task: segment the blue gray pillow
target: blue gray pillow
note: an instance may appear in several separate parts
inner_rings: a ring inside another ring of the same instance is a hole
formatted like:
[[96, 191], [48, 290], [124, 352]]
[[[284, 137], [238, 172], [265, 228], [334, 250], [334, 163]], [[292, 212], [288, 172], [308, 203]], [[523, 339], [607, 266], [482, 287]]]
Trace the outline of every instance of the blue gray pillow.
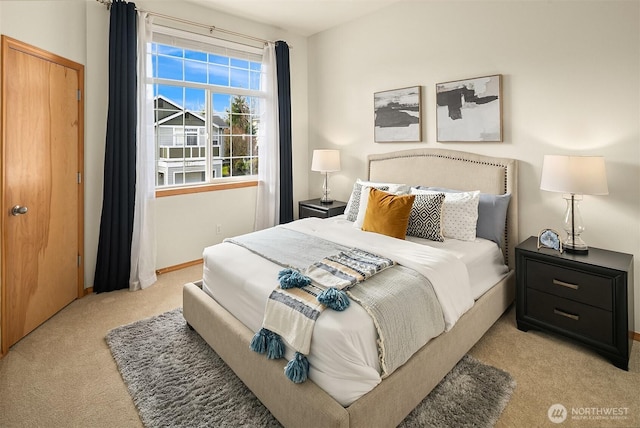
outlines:
[[[511, 194], [496, 195], [483, 193], [480, 193], [478, 209], [478, 217], [476, 229], [476, 236], [496, 242], [501, 247], [503, 242], [507, 211], [511, 196]], [[416, 186], [416, 188], [441, 192], [447, 192], [456, 193], [463, 191], [457, 190], [434, 187]]]

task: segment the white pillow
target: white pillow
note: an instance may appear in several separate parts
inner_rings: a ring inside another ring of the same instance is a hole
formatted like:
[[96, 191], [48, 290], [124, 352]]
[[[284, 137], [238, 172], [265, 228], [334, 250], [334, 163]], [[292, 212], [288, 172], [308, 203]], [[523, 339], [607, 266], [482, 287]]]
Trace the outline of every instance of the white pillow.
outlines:
[[355, 221], [357, 217], [359, 209], [359, 203], [361, 199], [361, 190], [363, 186], [367, 186], [374, 187], [380, 190], [387, 191], [394, 194], [409, 194], [410, 190], [410, 186], [403, 184], [389, 183], [365, 181], [358, 179], [354, 184], [353, 189], [345, 209], [346, 219], [350, 221]]
[[[471, 191], [473, 192], [445, 193], [445, 198], [443, 206], [442, 221], [442, 233], [444, 237], [467, 241], [472, 241], [476, 239], [476, 231], [478, 215], [478, 207], [480, 196], [480, 191]], [[411, 188], [411, 194], [433, 194], [439, 192]]]
[[357, 217], [353, 225], [356, 229], [361, 229], [364, 221], [364, 219], [367, 209], [369, 198], [370, 189], [373, 187], [369, 186], [362, 186], [361, 191], [359, 202], [359, 205], [357, 213]]
[[409, 194], [411, 187], [406, 184], [391, 183], [383, 182], [379, 182], [365, 181], [358, 179], [357, 182], [364, 186], [376, 187], [384, 186], [388, 187], [388, 193], [393, 193], [391, 194], [398, 195]]

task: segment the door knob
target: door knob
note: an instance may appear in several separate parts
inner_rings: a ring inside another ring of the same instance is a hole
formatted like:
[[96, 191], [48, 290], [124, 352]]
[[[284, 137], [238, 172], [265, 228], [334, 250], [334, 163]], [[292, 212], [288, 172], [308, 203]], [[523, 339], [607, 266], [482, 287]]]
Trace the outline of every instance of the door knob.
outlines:
[[14, 217], [15, 216], [23, 214], [26, 214], [28, 210], [26, 206], [23, 206], [17, 205], [12, 208], [11, 213]]

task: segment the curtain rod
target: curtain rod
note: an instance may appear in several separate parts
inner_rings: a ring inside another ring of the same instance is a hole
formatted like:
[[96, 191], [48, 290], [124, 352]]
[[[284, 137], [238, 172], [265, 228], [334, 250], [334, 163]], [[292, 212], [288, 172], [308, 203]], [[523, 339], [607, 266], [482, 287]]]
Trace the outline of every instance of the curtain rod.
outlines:
[[[276, 44], [274, 41], [268, 40], [237, 32], [220, 28], [212, 25], [204, 24], [188, 20], [146, 10], [136, 8], [137, 11], [144, 12], [161, 18], [183, 23], [202, 28], [208, 29], [210, 34], [211, 34], [215, 31], [227, 34], [252, 40], [262, 43]], [[109, 9], [110, 9], [112, 2], [111, 0], [95, 0], [99, 3], [103, 4]]]

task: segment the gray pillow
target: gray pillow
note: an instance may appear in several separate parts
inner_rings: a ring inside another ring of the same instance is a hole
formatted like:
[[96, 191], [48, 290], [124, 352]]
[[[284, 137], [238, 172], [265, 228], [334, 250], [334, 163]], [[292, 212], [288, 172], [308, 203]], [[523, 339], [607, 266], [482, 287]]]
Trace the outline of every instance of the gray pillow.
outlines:
[[[476, 231], [476, 236], [496, 242], [501, 248], [504, 235], [504, 230], [506, 221], [507, 211], [511, 196], [509, 193], [501, 195], [497, 195], [480, 193], [478, 209], [478, 217]], [[462, 192], [461, 190], [457, 190], [434, 187], [417, 186], [416, 188], [421, 189], [443, 192], [454, 192], [452, 193]]]

